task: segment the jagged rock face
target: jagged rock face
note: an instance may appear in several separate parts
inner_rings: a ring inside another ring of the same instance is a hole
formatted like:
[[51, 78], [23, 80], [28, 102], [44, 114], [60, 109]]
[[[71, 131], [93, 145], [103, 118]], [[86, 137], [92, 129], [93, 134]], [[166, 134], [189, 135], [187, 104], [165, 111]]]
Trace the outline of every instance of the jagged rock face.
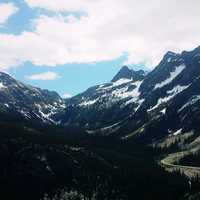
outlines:
[[132, 79], [134, 81], [138, 81], [143, 79], [145, 75], [145, 72], [143, 70], [135, 71], [133, 69], [129, 69], [127, 66], [123, 66], [120, 70], [112, 80], [111, 82], [115, 82], [121, 79]]
[[102, 129], [105, 131], [114, 127], [119, 123], [120, 123], [137, 111], [140, 106], [144, 100], [140, 96], [139, 88], [142, 83], [145, 76], [145, 72], [143, 70], [135, 71], [125, 66], [124, 65], [110, 83], [107, 83], [89, 88], [88, 90], [68, 100], [67, 99], [65, 112], [63, 112], [61, 123], [67, 125], [75, 125], [87, 128], [88, 129]]
[[88, 90], [70, 99], [64, 100], [56, 93], [29, 86], [17, 81], [8, 75], [3, 73], [0, 74], [0, 105], [1, 111], [15, 111], [19, 113], [27, 119], [38, 119], [44, 122], [53, 123], [60, 123], [66, 126], [77, 126], [84, 127], [90, 133], [114, 134], [127, 137], [130, 132], [134, 133], [140, 130], [140, 133], [147, 132], [151, 134], [161, 132], [164, 134], [169, 134], [174, 131], [181, 129], [183, 132], [191, 130], [193, 128], [199, 129], [199, 119], [200, 71], [200, 48], [197, 48], [190, 52], [184, 52], [180, 54], [169, 52], [164, 56], [162, 60], [152, 72], [145, 74], [144, 71], [134, 71], [125, 66], [121, 69], [111, 82], [89, 88]]
[[141, 97], [145, 99], [143, 103], [135, 114], [127, 121], [126, 125], [121, 127], [120, 131], [122, 132], [126, 129], [133, 132], [142, 129], [142, 133], [149, 133], [152, 140], [152, 138], [160, 137], [161, 135], [172, 134], [179, 130], [183, 133], [188, 131], [200, 129], [199, 122], [199, 116], [200, 108], [199, 110], [200, 80], [200, 47], [190, 52], [184, 52], [181, 54], [177, 54], [170, 52], [166, 54], [158, 66], [151, 72], [145, 78], [139, 89]]
[[[71, 99], [67, 103], [66, 113], [63, 116], [62, 123], [67, 124], [75, 124], [93, 130], [97, 129], [101, 132], [120, 132], [124, 134], [128, 132], [136, 130], [146, 124], [156, 121], [163, 120], [168, 124], [163, 132], [167, 133], [169, 129], [175, 130], [184, 124], [191, 124], [184, 122], [185, 118], [180, 113], [184, 111], [177, 111], [183, 106], [189, 103], [190, 99], [197, 98], [200, 93], [199, 87], [197, 83], [200, 77], [200, 47], [191, 52], [184, 52], [181, 54], [176, 54], [172, 52], [168, 52], [156, 68], [151, 72], [145, 76], [142, 72], [137, 74], [141, 75], [136, 78], [132, 77], [133, 71], [124, 66], [110, 83], [97, 86], [90, 88], [85, 92]], [[196, 99], [195, 105], [199, 102]], [[179, 123], [179, 127], [174, 123]], [[171, 120], [172, 117], [175, 121]]]
[[142, 97], [144, 98], [151, 108], [155, 105], [157, 107], [163, 103], [167, 102], [172, 99], [185, 90], [192, 86], [195, 80], [199, 79], [200, 73], [200, 47], [191, 52], [184, 52], [181, 54], [167, 53], [163, 59], [157, 67], [150, 73], [146, 77], [141, 85], [140, 90]]
[[115, 124], [120, 122], [124, 120], [137, 110], [144, 100], [140, 98], [139, 88], [142, 82], [142, 79], [134, 80], [132, 79], [122, 78], [115, 81], [89, 88], [88, 90], [81, 94], [76, 96], [69, 100], [68, 100], [65, 112], [62, 118], [64, 119], [60, 122], [66, 125], [72, 124], [77, 125], [91, 129], [97, 129], [101, 128], [105, 129], [109, 128]]
[[64, 108], [64, 102], [62, 98], [55, 92], [51, 92], [47, 90], [42, 90], [38, 88], [27, 85], [15, 80], [15, 79], [8, 75], [4, 73], [0, 73], [0, 108], [1, 112], [13, 112], [17, 113], [23, 117], [27, 119], [32, 119], [39, 120], [45, 122], [52, 123], [56, 123], [53, 116], [58, 112]]

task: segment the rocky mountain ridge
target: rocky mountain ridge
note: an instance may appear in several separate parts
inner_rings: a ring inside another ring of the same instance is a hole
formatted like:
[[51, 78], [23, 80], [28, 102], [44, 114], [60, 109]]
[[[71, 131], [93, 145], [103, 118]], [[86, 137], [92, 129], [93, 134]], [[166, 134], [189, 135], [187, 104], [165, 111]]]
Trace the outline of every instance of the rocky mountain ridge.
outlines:
[[[199, 88], [200, 68], [200, 46], [192, 51], [188, 52], [185, 51], [180, 54], [169, 52], [164, 56], [162, 60], [151, 72], [147, 74], [143, 71], [135, 71], [124, 66], [110, 82], [92, 87], [80, 94], [69, 99], [62, 99], [57, 93], [39, 89], [22, 83], [3, 73], [0, 74], [0, 88], [1, 112], [8, 112], [16, 111], [24, 117], [28, 119], [33, 119], [40, 120], [47, 123], [60, 124], [66, 126], [75, 126], [83, 128], [90, 134], [100, 133], [108, 135], [113, 134], [120, 135], [126, 138], [130, 136], [132, 132], [148, 129], [147, 127], [153, 123], [160, 123], [160, 121], [164, 121], [169, 124], [161, 131], [165, 134], [182, 129], [183, 132], [194, 127], [194, 122], [198, 129], [198, 119], [199, 108], [198, 110], [200, 92]], [[192, 122], [188, 120], [196, 116]], [[169, 120], [173, 117], [174, 121], [173, 123]], [[190, 112], [192, 109], [192, 115]]]
[[56, 92], [52, 92], [47, 90], [43, 90], [39, 88], [33, 87], [16, 80], [7, 74], [3, 73], [0, 73], [0, 108], [1, 112], [13, 113], [17, 114], [29, 120], [35, 120], [47, 123], [58, 123], [53, 116], [65, 107], [65, 102]]

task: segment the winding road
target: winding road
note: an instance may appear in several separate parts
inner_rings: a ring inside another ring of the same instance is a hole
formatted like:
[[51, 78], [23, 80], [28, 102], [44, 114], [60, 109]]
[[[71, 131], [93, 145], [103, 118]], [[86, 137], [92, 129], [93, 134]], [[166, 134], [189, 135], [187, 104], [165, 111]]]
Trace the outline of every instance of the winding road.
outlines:
[[200, 175], [200, 167], [190, 166], [183, 165], [179, 165], [173, 164], [173, 162], [176, 156], [177, 159], [177, 153], [173, 154], [170, 154], [166, 157], [160, 161], [161, 166], [165, 167], [166, 170], [171, 172], [174, 171], [179, 171], [183, 173], [187, 176], [189, 177], [193, 177], [197, 175]]

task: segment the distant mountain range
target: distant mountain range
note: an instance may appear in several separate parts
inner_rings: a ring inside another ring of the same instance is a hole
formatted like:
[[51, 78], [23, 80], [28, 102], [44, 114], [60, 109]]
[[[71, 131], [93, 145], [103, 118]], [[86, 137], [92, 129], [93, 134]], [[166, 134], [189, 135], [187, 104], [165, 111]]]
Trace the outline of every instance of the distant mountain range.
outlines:
[[47, 90], [42, 90], [42, 89], [30, 86], [31, 85], [24, 84], [16, 80], [7, 74], [3, 73], [0, 73], [0, 109], [1, 113], [6, 113], [15, 114], [26, 119], [39, 121], [47, 123], [57, 123], [53, 118], [54, 114], [62, 110], [65, 106], [65, 101], [55, 92], [51, 92]]
[[160, 63], [150, 73], [146, 73], [143, 71], [134, 71], [125, 66], [120, 70], [110, 83], [108, 83], [92, 87], [86, 91], [66, 101], [66, 106], [60, 123], [67, 125], [71, 124], [83, 127], [90, 133], [120, 134], [126, 137], [130, 133], [142, 128], [144, 132], [146, 127], [155, 121], [165, 121], [162, 132], [165, 134], [169, 134], [181, 129], [183, 133], [186, 131], [190, 131], [193, 129], [198, 129], [199, 112], [200, 78], [200, 46], [194, 50], [190, 52], [185, 51], [180, 54], [169, 52], [165, 55]]
[[[180, 54], [169, 52], [165, 55], [160, 63], [149, 73], [142, 70], [136, 71], [124, 66], [109, 83], [93, 86], [82, 93], [69, 99], [63, 99], [55, 92], [40, 89], [20, 82], [5, 73], [0, 73], [0, 154], [0, 198], [5, 199], [38, 200], [61, 199], [127, 200], [137, 199], [174, 200], [181, 199], [186, 200], [199, 199], [199, 188], [200, 182], [196, 174], [200, 174], [200, 168], [194, 166], [199, 164], [198, 158], [200, 150], [200, 46], [189, 53], [185, 51]], [[189, 178], [178, 172], [184, 172]]]
[[142, 127], [145, 132], [145, 127], [153, 121], [165, 121], [166, 124], [163, 128], [162, 133], [169, 134], [175, 132], [180, 129], [184, 132], [199, 128], [198, 123], [199, 118], [200, 82], [200, 46], [189, 53], [185, 51], [180, 54], [169, 52], [165, 55], [160, 63], [150, 73], [145, 73], [143, 70], [135, 71], [124, 65], [121, 69], [111, 81], [111, 82], [100, 85], [94, 86], [82, 93], [70, 99], [63, 99], [55, 92], [51, 92], [47, 90], [42, 90], [22, 83], [3, 73], [0, 73], [0, 106], [1, 112], [17, 113], [24, 118], [38, 120], [42, 122], [65, 125], [66, 126], [75, 126], [82, 127], [89, 133], [118, 134], [126, 136]]

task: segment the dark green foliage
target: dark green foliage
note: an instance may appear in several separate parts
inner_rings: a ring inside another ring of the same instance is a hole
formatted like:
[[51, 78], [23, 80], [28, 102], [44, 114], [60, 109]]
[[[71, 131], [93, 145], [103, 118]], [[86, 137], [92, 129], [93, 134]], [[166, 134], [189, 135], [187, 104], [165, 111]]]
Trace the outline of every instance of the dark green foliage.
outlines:
[[187, 155], [180, 159], [178, 163], [181, 165], [191, 166], [200, 167], [200, 152], [196, 152], [198, 153], [192, 153], [194, 154]]
[[90, 199], [95, 196], [95, 198], [101, 200], [106, 199], [110, 200], [125, 199], [135, 199], [174, 200], [179, 198], [189, 191], [188, 180], [183, 176], [178, 173], [168, 173], [154, 162], [154, 157], [157, 153], [152, 149], [143, 146], [133, 142], [124, 142], [112, 137], [88, 136], [80, 130], [59, 128], [38, 125], [26, 127], [25, 124], [2, 122], [0, 124], [1, 129], [0, 140], [0, 158], [1, 162], [0, 169], [0, 199], [40, 200], [47, 193], [49, 197], [54, 196], [63, 188], [68, 191], [76, 191], [85, 197], [85, 199]]

